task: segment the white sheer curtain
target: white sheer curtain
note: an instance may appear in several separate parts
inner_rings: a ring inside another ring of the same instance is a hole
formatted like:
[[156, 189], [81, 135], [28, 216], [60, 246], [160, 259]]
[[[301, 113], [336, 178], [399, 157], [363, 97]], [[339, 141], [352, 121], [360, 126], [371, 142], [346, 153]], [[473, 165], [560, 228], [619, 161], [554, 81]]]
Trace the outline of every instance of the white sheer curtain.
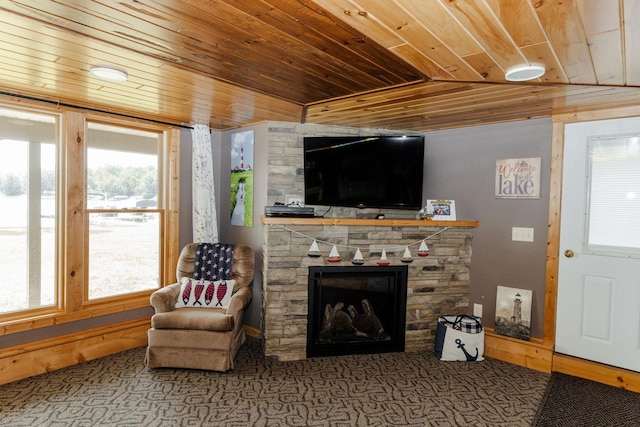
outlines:
[[213, 159], [211, 143], [211, 136], [209, 127], [205, 125], [195, 125], [192, 131], [193, 148], [192, 149], [192, 168], [193, 242], [203, 242], [218, 243], [218, 230], [217, 217], [215, 207], [215, 192], [213, 172]]

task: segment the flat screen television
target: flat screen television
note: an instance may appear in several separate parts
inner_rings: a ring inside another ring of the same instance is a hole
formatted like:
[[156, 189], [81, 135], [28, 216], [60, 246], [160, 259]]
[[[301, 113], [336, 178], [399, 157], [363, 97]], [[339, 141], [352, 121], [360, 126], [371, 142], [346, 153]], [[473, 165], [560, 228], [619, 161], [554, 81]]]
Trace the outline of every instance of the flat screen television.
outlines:
[[317, 205], [368, 208], [410, 209], [419, 210], [423, 203], [422, 196], [424, 161], [424, 136], [355, 136], [351, 137], [305, 137], [303, 142], [304, 148], [304, 183], [305, 191], [304, 200], [306, 205]]

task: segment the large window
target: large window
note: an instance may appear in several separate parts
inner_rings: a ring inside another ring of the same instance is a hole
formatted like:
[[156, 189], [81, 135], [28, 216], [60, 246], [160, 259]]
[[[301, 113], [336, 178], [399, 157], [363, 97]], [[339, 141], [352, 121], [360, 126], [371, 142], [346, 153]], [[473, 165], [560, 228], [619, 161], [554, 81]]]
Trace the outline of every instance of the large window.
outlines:
[[57, 200], [56, 181], [57, 171], [56, 116], [9, 109], [0, 108], [0, 274], [3, 282], [0, 294], [0, 314], [57, 305], [56, 281], [56, 224]]
[[165, 126], [115, 118], [106, 118], [58, 108], [49, 112], [45, 109], [27, 111], [19, 106], [0, 106], [0, 276], [3, 282], [0, 294], [0, 323], [6, 332], [15, 332], [148, 306], [150, 293], [170, 282], [177, 260], [178, 148], [179, 130]]
[[93, 122], [88, 122], [88, 128], [86, 161], [87, 169], [86, 191], [89, 232], [88, 259], [88, 299], [94, 299], [159, 288], [160, 284], [162, 247], [161, 242], [162, 210], [158, 208], [162, 193], [159, 179], [162, 133], [145, 131]]

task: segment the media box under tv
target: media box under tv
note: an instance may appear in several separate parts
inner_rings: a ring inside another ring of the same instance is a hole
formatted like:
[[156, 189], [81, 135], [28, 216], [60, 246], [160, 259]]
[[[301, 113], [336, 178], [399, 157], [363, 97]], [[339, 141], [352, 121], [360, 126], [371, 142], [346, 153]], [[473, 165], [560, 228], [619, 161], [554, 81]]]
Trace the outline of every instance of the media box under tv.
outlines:
[[315, 217], [315, 211], [313, 207], [286, 206], [280, 205], [274, 206], [265, 206], [265, 216], [270, 217]]

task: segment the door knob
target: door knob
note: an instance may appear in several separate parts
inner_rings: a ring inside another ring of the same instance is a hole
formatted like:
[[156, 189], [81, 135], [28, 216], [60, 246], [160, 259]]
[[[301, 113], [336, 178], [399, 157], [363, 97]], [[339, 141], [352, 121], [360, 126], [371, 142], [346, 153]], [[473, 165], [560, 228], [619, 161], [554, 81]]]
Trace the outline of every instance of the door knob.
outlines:
[[574, 256], [574, 252], [572, 250], [568, 249], [564, 251], [564, 253], [565, 257], [570, 258], [572, 258]]

